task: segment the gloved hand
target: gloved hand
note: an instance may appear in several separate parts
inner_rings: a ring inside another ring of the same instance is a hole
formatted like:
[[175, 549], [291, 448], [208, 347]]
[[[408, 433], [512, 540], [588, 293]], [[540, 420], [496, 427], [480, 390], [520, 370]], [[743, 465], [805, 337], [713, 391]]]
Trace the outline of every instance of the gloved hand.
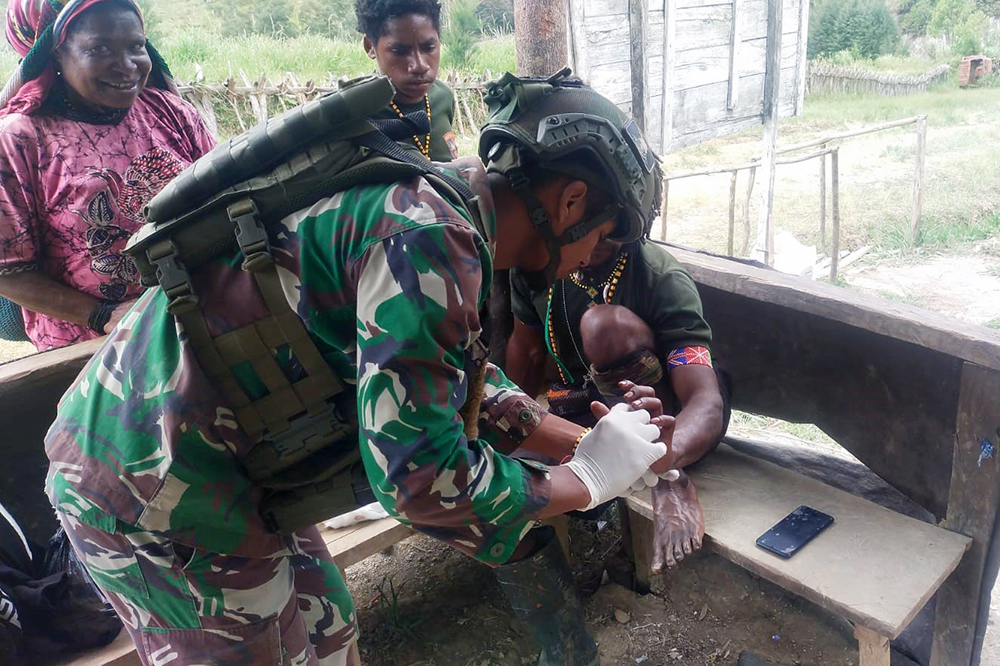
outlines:
[[649, 413], [644, 410], [631, 411], [627, 404], [619, 404], [614, 406], [580, 442], [572, 460], [564, 464], [587, 486], [591, 499], [586, 511], [629, 491], [632, 484], [638, 480], [648, 471], [651, 464], [666, 454], [667, 448], [665, 444], [653, 441], [660, 435], [659, 428], [650, 423]]

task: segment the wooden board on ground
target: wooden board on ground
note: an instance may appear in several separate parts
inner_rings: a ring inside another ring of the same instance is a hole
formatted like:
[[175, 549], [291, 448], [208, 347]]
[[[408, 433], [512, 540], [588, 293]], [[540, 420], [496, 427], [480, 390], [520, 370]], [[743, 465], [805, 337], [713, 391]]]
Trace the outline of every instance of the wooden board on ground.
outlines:
[[413, 529], [392, 518], [384, 518], [379, 520], [365, 522], [339, 529], [320, 528], [323, 539], [338, 565], [341, 569], [345, 569], [386, 548], [413, 535]]
[[[959, 563], [971, 539], [910, 518], [775, 465], [740, 453], [723, 444], [704, 461], [688, 470], [697, 487], [706, 518], [706, 544], [731, 561], [827, 609], [890, 638], [896, 638]], [[836, 522], [789, 560], [784, 560], [754, 545], [757, 538], [798, 506], [804, 504], [833, 516]], [[649, 519], [653, 516], [648, 491], [629, 498], [629, 508]]]

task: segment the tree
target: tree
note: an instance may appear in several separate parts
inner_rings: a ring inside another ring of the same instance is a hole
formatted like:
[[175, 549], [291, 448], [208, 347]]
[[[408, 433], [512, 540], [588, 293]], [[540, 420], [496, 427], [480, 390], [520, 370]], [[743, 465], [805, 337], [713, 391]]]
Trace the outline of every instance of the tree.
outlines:
[[857, 57], [874, 58], [895, 49], [899, 41], [899, 29], [893, 16], [884, 0], [822, 0], [810, 17], [809, 57], [831, 55], [843, 51], [849, 51]]

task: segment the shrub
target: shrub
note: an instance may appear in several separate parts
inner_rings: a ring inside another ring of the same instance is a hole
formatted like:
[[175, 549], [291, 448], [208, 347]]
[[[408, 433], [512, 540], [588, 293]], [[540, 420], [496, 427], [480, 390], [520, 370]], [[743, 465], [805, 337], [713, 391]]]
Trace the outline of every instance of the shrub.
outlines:
[[354, 0], [244, 0], [240, 2], [230, 2], [222, 0], [210, 0], [211, 11], [219, 18], [223, 33], [232, 36], [246, 34], [292, 37], [308, 34], [320, 34], [330, 36], [344, 36], [353, 32], [354, 20]]
[[446, 64], [455, 69], [467, 69], [475, 53], [477, 46], [477, 37], [481, 31], [482, 26], [477, 16], [476, 11], [479, 3], [475, 0], [451, 0], [447, 7], [447, 20], [443, 30], [442, 40], [445, 47]]
[[943, 36], [950, 41], [955, 55], [960, 56], [979, 54], [983, 49], [983, 44], [990, 27], [989, 19], [973, 0], [938, 0], [928, 25], [928, 32], [933, 35]]
[[476, 14], [482, 26], [484, 32], [492, 34], [514, 32], [514, 13], [513, 0], [482, 0], [476, 10]]
[[830, 55], [847, 50], [857, 57], [872, 58], [894, 51], [900, 37], [899, 29], [893, 16], [884, 0], [822, 0], [810, 16], [809, 57]]

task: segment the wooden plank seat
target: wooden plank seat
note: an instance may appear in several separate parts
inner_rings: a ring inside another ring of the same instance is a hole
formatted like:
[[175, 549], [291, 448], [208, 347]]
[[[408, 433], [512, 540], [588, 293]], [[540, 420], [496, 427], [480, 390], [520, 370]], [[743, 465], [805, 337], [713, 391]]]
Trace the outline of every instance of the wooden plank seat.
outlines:
[[[853, 622], [861, 649], [861, 666], [889, 666], [889, 646], [957, 566], [972, 542], [969, 538], [908, 517], [779, 466], [742, 454], [723, 444], [705, 460], [689, 469], [705, 513], [707, 547], [738, 565]], [[755, 546], [757, 538], [798, 506], [804, 504], [832, 515], [836, 522], [792, 558], [785, 560]], [[648, 582], [651, 555], [652, 508], [648, 489], [627, 499], [638, 579]]]
[[[385, 518], [380, 520], [367, 522], [339, 529], [320, 528], [322, 536], [341, 571], [394, 544], [406, 539], [414, 534], [413, 530], [392, 518]], [[142, 666], [128, 633], [124, 631], [108, 646], [78, 654], [68, 661], [59, 662], [59, 666]]]

